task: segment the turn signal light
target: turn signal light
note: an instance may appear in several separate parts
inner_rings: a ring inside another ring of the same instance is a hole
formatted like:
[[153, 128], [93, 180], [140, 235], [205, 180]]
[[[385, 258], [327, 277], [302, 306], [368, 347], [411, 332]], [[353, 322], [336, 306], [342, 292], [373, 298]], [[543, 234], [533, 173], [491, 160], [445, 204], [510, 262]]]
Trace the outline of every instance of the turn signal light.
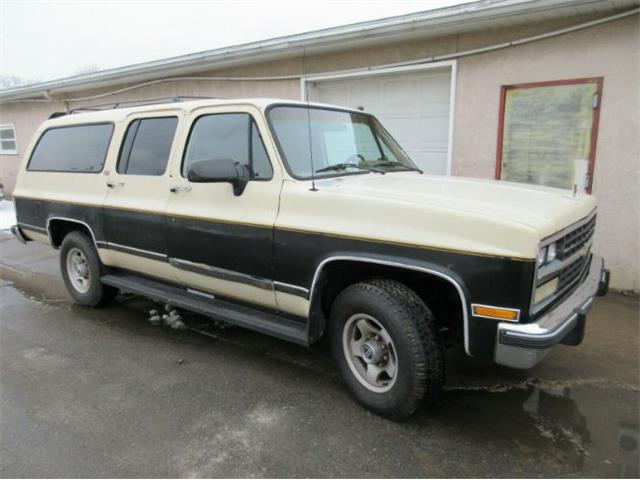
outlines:
[[518, 321], [519, 317], [519, 311], [520, 310], [480, 305], [473, 305], [472, 309], [474, 316], [478, 316], [483, 317], [503, 320], [514, 321]]

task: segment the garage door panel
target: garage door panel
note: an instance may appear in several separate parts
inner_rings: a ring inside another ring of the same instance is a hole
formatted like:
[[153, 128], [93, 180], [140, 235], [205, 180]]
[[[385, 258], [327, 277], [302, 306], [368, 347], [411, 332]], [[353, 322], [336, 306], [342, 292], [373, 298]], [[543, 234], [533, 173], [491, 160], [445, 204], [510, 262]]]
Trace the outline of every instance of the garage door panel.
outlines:
[[398, 80], [394, 81], [390, 80], [386, 81], [384, 85], [384, 104], [390, 107], [397, 106], [413, 106], [419, 95], [419, 83], [417, 80], [409, 79], [407, 80]]
[[383, 121], [385, 127], [400, 144], [405, 147], [409, 143], [418, 143], [423, 133], [420, 127], [416, 121], [415, 117], [411, 116], [404, 117], [398, 116], [393, 117], [387, 116]]
[[430, 104], [443, 104], [448, 105], [448, 100], [450, 93], [450, 75], [440, 75], [435, 77], [423, 79], [420, 86], [419, 91], [420, 95], [419, 100]]
[[447, 152], [431, 151], [417, 151], [409, 154], [412, 159], [421, 166], [425, 173], [430, 174], [443, 175], [447, 174], [446, 164], [447, 156]]
[[416, 102], [417, 106], [416, 111], [419, 115], [438, 116], [444, 117], [448, 118], [449, 114], [449, 102], [447, 101], [445, 102], [434, 102], [430, 103], [424, 102]]
[[420, 134], [421, 141], [432, 142], [436, 142], [443, 146], [446, 150], [448, 143], [449, 121], [448, 115], [447, 117], [439, 116], [424, 116], [419, 118], [417, 123]]
[[371, 75], [353, 78], [316, 81], [310, 90], [310, 99], [317, 101], [354, 108], [362, 107], [366, 111], [378, 117], [388, 130], [398, 141], [420, 168], [429, 173], [446, 174], [448, 157], [451, 71], [447, 68], [435, 70], [415, 72], [398, 72], [382, 75]]
[[381, 95], [381, 85], [373, 83], [374, 84], [353, 84], [348, 87], [348, 97], [351, 103], [356, 104], [356, 106], [360, 106], [362, 104], [369, 104], [372, 99], [379, 99]]

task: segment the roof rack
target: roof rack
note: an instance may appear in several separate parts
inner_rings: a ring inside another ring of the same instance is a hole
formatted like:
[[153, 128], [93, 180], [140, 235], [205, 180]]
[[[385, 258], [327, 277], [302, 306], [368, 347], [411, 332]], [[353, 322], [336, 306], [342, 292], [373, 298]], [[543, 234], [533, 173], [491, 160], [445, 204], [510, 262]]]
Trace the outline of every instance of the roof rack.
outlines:
[[80, 107], [73, 109], [68, 112], [55, 112], [50, 115], [49, 119], [56, 118], [71, 114], [84, 113], [94, 111], [101, 111], [122, 108], [168, 103], [176, 103], [190, 100], [205, 99], [215, 99], [219, 97], [195, 96], [174, 96], [170, 97], [166, 97], [138, 100], [125, 101], [113, 103]]

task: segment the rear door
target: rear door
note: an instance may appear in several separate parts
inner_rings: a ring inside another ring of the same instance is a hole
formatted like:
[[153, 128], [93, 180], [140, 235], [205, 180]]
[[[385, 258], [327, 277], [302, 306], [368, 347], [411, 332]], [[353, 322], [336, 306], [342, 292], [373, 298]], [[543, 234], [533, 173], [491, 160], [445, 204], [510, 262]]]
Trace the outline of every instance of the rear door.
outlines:
[[151, 114], [140, 114], [130, 117], [127, 122], [114, 171], [110, 172], [106, 181], [108, 192], [103, 210], [104, 232], [110, 265], [126, 268], [158, 277], [172, 279], [171, 269], [167, 261], [167, 250], [165, 220], [164, 215], [169, 195], [169, 186], [172, 182], [169, 167], [169, 161], [173, 152], [175, 134], [182, 115], [180, 111], [164, 111]]
[[[205, 292], [274, 308], [272, 251], [274, 222], [276, 216], [282, 179], [281, 172], [276, 163], [269, 160], [273, 157], [271, 142], [262, 140], [268, 130], [260, 112], [252, 107], [234, 107], [224, 106], [196, 110], [186, 121], [185, 130], [189, 131], [181, 162], [176, 163], [167, 210], [168, 252], [171, 264], [175, 267], [180, 283]], [[186, 178], [190, 163], [205, 159], [229, 159], [252, 166], [254, 174], [243, 193], [236, 197], [231, 183], [192, 183]]]

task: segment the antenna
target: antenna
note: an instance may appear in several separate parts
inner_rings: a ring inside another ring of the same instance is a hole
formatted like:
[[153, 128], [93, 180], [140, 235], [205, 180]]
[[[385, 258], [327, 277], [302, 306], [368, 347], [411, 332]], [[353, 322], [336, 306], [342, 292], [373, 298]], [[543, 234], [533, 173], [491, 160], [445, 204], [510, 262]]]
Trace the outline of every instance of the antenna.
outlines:
[[305, 90], [305, 97], [307, 104], [307, 114], [308, 126], [310, 157], [311, 173], [312, 187], [310, 191], [318, 191], [315, 184], [315, 171], [313, 159], [312, 132], [311, 134], [310, 108], [309, 95], [308, 82], [306, 76], [306, 47], [303, 50], [303, 71]]

